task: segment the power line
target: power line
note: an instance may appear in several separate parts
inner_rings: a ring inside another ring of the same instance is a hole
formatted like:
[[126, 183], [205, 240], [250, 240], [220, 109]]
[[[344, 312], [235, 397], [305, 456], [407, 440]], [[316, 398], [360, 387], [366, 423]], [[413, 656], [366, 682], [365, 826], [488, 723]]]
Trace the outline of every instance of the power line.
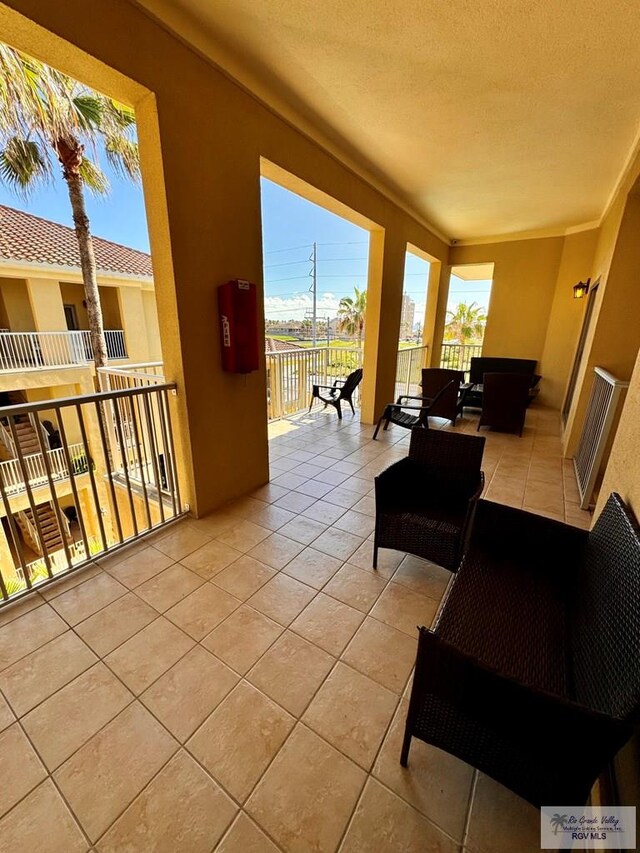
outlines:
[[264, 266], [264, 269], [269, 269], [273, 268], [299, 264], [308, 263], [308, 258], [303, 260], [290, 262], [285, 262], [276, 264], [272, 264]]
[[268, 254], [281, 253], [306, 248], [310, 248], [312, 244], [305, 244], [300, 246], [285, 248], [274, 250], [269, 250], [262, 253], [264, 254]]
[[318, 246], [344, 245], [368, 245], [369, 241], [365, 240], [366, 241], [344, 241], [321, 243], [317, 243]]

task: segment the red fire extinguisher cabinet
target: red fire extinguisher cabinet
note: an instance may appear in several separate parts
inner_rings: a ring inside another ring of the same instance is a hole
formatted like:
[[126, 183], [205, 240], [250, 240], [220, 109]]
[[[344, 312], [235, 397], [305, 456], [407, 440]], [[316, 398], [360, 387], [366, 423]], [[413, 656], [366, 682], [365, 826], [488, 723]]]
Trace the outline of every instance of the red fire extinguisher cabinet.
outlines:
[[258, 369], [259, 349], [257, 298], [256, 284], [245, 280], [237, 279], [229, 281], [218, 287], [218, 302], [220, 322], [220, 334], [223, 369], [228, 372], [244, 374]]

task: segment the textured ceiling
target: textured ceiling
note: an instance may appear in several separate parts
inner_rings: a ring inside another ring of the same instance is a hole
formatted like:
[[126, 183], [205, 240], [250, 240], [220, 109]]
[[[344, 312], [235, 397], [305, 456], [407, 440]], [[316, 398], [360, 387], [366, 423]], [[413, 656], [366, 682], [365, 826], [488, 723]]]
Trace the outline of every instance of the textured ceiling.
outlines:
[[297, 0], [137, 0], [145, 8], [277, 108], [283, 104], [362, 164], [451, 239], [465, 239], [581, 225], [600, 217], [634, 144], [640, 116], [640, 8], [635, 0], [564, 0], [560, 2], [519, 0]]

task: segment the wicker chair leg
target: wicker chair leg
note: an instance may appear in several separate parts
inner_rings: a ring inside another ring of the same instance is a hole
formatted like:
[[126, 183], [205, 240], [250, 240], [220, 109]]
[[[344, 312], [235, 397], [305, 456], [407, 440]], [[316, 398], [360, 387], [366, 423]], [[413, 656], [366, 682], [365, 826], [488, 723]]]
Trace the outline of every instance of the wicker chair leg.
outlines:
[[353, 414], [355, 417], [355, 410], [351, 397], [349, 397], [348, 400], [348, 402], [351, 408]]
[[384, 420], [384, 413], [380, 418], [376, 426], [373, 436], [373, 440], [376, 440], [381, 425], [383, 420]]
[[400, 760], [401, 766], [406, 768], [408, 765], [408, 760], [412, 737], [410, 729], [407, 724], [405, 731], [402, 747]]
[[342, 420], [341, 402], [338, 398], [333, 404], [336, 409], [339, 421], [340, 420]]
[[377, 570], [378, 560], [378, 546], [376, 541], [374, 539], [373, 556], [373, 561], [372, 565], [374, 570]]

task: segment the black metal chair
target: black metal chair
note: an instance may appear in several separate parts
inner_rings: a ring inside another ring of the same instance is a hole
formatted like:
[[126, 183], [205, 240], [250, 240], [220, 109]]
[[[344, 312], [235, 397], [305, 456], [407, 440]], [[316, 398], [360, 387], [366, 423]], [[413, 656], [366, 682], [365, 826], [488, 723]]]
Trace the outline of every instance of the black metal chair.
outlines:
[[460, 393], [460, 387], [464, 380], [464, 371], [445, 368], [423, 368], [422, 372], [421, 387], [423, 397], [434, 398], [442, 388], [446, 386], [445, 393], [441, 396], [436, 404], [432, 406], [429, 416], [434, 417], [441, 417], [451, 421], [454, 427], [458, 416], [462, 414], [464, 403], [465, 392]]
[[[537, 806], [563, 803], [584, 804], [594, 783], [640, 723], [640, 609], [640, 532], [636, 521], [619, 496], [613, 492], [591, 532], [543, 517], [482, 499], [478, 504], [470, 546], [448, 590], [433, 628], [420, 628], [417, 659], [401, 759], [406, 767], [413, 736], [461, 758]], [[559, 756], [558, 750], [569, 744], [569, 753]]]
[[[324, 404], [325, 410], [327, 405], [331, 405], [336, 409], [339, 419], [342, 419], [341, 402], [344, 400], [349, 404], [354, 415], [355, 411], [352, 398], [355, 391], [362, 380], [363, 374], [363, 370], [359, 368], [354, 371], [344, 380], [335, 380], [333, 385], [322, 385], [314, 384], [309, 409], [310, 413], [315, 398], [321, 400]], [[328, 396], [323, 396], [320, 392], [323, 390], [328, 391]]]
[[484, 485], [484, 478], [481, 467], [485, 438], [458, 434], [446, 431], [415, 428], [412, 432], [408, 457], [389, 467], [375, 479], [376, 515], [374, 539], [373, 568], [377, 566], [378, 549], [382, 547], [404, 551], [429, 560], [452, 571], [457, 569], [468, 542], [476, 505]]
[[[376, 426], [373, 436], [374, 441], [377, 437], [378, 433], [383, 422], [385, 432], [391, 423], [410, 430], [416, 427], [429, 428], [428, 418], [432, 410], [447, 392], [450, 386], [456, 384], [453, 380], [446, 385], [432, 398], [422, 396], [400, 395], [395, 403], [387, 404]], [[421, 401], [421, 405], [412, 405], [401, 401], [412, 400]]]
[[486, 373], [483, 378], [482, 409], [478, 423], [477, 430], [486, 425], [510, 432], [517, 432], [522, 436], [526, 415], [526, 410], [530, 401], [529, 392], [531, 381], [531, 376], [525, 374], [511, 373]]

